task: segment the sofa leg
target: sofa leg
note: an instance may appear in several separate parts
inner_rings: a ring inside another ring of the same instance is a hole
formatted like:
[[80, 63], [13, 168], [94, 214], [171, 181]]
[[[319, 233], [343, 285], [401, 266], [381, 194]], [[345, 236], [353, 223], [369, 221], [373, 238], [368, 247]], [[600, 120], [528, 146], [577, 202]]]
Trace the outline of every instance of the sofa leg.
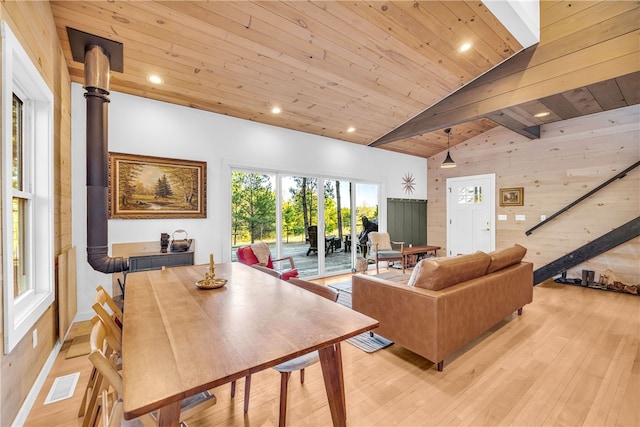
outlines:
[[442, 360], [437, 363], [437, 369], [440, 373], [441, 372], [443, 371], [443, 365], [444, 361]]
[[372, 337], [374, 337], [374, 332], [370, 331], [369, 330], [370, 337], [374, 338]]
[[517, 311], [518, 315], [520, 315], [521, 317], [523, 310], [523, 309], [521, 306]]

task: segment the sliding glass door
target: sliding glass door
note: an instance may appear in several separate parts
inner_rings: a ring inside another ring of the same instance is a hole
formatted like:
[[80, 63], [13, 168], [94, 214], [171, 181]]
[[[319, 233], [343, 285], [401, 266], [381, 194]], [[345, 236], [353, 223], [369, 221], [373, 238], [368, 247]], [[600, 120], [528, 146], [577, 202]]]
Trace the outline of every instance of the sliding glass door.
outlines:
[[291, 256], [301, 277], [306, 278], [320, 277], [352, 271], [359, 246], [358, 235], [362, 227], [361, 220], [362, 215], [367, 215], [369, 219], [377, 221], [378, 203], [378, 185], [358, 183], [346, 180], [255, 171], [232, 171], [232, 260], [236, 261], [236, 247], [264, 240], [269, 243], [274, 257]]
[[275, 185], [275, 175], [253, 172], [233, 171], [232, 176], [232, 191], [231, 218], [232, 244], [233, 248], [261, 241], [267, 242], [274, 247], [276, 243], [276, 208]]
[[347, 181], [333, 180], [325, 180], [324, 187], [324, 220], [325, 234], [327, 241], [327, 250], [325, 255], [324, 272], [334, 274], [351, 270], [353, 265], [353, 260], [351, 254], [351, 239], [352, 221], [351, 214], [352, 210], [351, 199], [351, 183]]
[[356, 226], [353, 234], [356, 256], [365, 256], [367, 249], [367, 236], [365, 232], [364, 221], [371, 223], [366, 230], [377, 231], [378, 228], [379, 204], [378, 186], [374, 184], [360, 183], [355, 183], [355, 210]]
[[300, 277], [315, 277], [319, 275], [318, 251], [322, 251], [323, 243], [319, 241], [318, 224], [318, 178], [284, 175], [281, 179], [282, 218], [283, 230], [288, 243], [283, 246], [283, 256], [292, 256]]

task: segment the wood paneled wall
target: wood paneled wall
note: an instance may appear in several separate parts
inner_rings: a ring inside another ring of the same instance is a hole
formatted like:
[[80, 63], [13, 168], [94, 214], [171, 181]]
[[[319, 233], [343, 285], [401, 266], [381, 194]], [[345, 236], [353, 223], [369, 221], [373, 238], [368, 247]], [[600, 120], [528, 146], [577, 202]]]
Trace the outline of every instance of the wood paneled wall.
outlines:
[[[51, 256], [52, 262], [62, 251], [71, 247], [71, 125], [70, 77], [58, 38], [49, 2], [29, 2], [11, 1], [0, 3], [0, 18], [8, 23], [53, 92], [55, 100], [54, 115], [54, 193], [55, 197], [54, 216], [54, 252]], [[54, 303], [36, 323], [33, 329], [38, 329], [38, 346], [32, 349], [32, 335], [30, 331], [10, 354], [5, 355], [0, 352], [0, 426], [11, 425], [33, 384], [55, 344], [57, 337], [57, 307]], [[0, 304], [0, 319], [2, 316], [2, 308]], [[67, 286], [64, 282], [57, 286]], [[5, 339], [1, 336], [0, 343]]]
[[[541, 139], [530, 140], [501, 127], [496, 128], [451, 149], [451, 155], [458, 165], [455, 169], [440, 169], [446, 152], [428, 159], [428, 227], [429, 243], [446, 247], [446, 178], [491, 173], [496, 173], [496, 196], [501, 188], [524, 187], [524, 206], [500, 207], [496, 197], [496, 215], [507, 214], [507, 221], [496, 221], [496, 248], [500, 249], [518, 243], [528, 248], [526, 259], [539, 268], [638, 216], [640, 212], [640, 168], [636, 168], [624, 178], [613, 183], [527, 236], [525, 231], [540, 222], [540, 215], [549, 216], [614, 176], [640, 159], [640, 132], [636, 124], [640, 121], [640, 106], [625, 108], [543, 126]], [[569, 277], [581, 277], [581, 269], [596, 270], [596, 279], [609, 269], [615, 272], [617, 280], [630, 284], [640, 283], [640, 239], [636, 238], [570, 270]], [[526, 215], [525, 221], [515, 221], [515, 214]]]

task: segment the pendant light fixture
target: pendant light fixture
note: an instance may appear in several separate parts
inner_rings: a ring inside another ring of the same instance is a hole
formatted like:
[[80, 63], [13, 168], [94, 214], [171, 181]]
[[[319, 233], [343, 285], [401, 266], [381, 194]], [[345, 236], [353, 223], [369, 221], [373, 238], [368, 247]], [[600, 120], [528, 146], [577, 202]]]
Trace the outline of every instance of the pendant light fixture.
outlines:
[[441, 168], [453, 168], [457, 166], [456, 164], [451, 157], [449, 152], [450, 148], [450, 136], [451, 128], [448, 128], [443, 131], [447, 134], [447, 153], [446, 157], [441, 166]]

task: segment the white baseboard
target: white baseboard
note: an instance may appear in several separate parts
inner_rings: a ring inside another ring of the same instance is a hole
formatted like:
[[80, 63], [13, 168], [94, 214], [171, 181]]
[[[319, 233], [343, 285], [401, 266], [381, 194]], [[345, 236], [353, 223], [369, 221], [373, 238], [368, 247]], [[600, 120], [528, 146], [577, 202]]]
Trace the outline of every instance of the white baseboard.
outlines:
[[14, 427], [22, 427], [25, 423], [28, 416], [46, 379], [49, 374], [60, 351], [62, 344], [60, 341], [56, 341], [56, 343], [29, 392], [15, 419], [11, 425]]

